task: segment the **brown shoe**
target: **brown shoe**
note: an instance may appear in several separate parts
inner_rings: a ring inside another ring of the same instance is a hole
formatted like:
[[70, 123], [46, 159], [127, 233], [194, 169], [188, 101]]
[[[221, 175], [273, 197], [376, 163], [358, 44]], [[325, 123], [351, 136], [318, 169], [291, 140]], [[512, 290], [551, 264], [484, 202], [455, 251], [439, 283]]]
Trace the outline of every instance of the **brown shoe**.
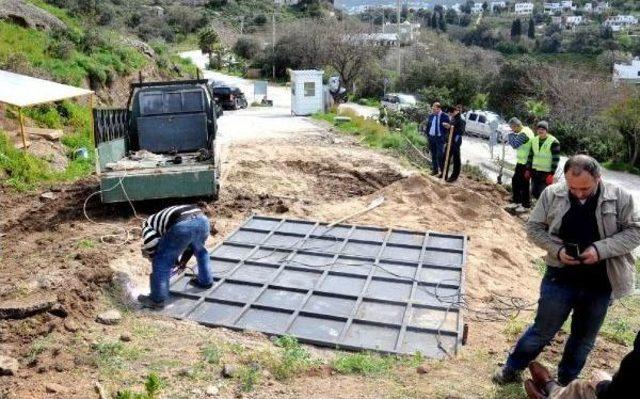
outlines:
[[550, 373], [543, 365], [536, 361], [534, 361], [529, 364], [529, 370], [531, 374], [533, 381], [539, 390], [545, 391], [546, 387], [549, 382], [553, 381], [553, 378]]
[[546, 399], [546, 397], [537, 387], [533, 380], [529, 379], [525, 381], [524, 386], [526, 392], [529, 399]]

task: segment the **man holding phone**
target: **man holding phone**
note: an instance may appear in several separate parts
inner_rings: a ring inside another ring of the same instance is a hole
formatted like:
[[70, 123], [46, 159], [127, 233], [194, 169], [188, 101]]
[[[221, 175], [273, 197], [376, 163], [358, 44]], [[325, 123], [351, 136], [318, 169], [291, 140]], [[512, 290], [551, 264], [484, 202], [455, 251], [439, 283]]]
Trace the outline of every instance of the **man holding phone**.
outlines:
[[495, 383], [506, 383], [519, 381], [521, 372], [534, 360], [560, 329], [572, 311], [571, 329], [558, 370], [558, 382], [565, 386], [578, 377], [594, 344], [612, 298], [619, 299], [633, 292], [635, 285], [635, 270], [632, 252], [640, 243], [640, 217], [630, 194], [615, 185], [601, 181], [601, 167], [596, 160], [586, 155], [576, 155], [567, 160], [564, 169], [566, 182], [554, 184], [544, 190], [527, 223], [528, 236], [535, 243], [548, 252], [546, 259], [547, 269], [541, 284], [541, 289], [535, 321], [522, 336], [509, 356], [505, 365], [494, 377]]

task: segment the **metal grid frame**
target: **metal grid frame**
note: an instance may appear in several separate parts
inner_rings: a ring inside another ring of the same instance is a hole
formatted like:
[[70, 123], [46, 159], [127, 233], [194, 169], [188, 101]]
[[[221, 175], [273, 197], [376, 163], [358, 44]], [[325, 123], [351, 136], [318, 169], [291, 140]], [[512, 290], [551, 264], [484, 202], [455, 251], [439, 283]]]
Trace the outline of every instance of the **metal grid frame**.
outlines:
[[274, 335], [288, 334], [297, 337], [301, 342], [353, 350], [371, 350], [386, 353], [414, 353], [419, 350], [425, 356], [437, 358], [456, 353], [462, 340], [463, 324], [459, 303], [464, 285], [464, 267], [467, 255], [467, 236], [343, 224], [327, 229], [327, 224], [322, 222], [258, 216], [254, 215], [210, 252], [215, 277], [213, 288], [205, 290], [187, 284], [191, 276], [187, 274], [178, 277], [171, 284], [171, 301], [162, 313], [175, 318], [193, 320], [208, 326], [220, 326], [238, 330], [255, 330]]

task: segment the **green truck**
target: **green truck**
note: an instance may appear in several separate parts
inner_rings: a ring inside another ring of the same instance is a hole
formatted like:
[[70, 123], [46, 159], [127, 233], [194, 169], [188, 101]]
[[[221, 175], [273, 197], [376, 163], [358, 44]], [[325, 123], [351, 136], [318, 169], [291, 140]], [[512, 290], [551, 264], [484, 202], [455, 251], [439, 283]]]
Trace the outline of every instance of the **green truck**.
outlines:
[[216, 105], [205, 79], [164, 82], [143, 82], [131, 84], [131, 90], [126, 109], [94, 109], [94, 137], [97, 154], [96, 168], [100, 181], [102, 202], [110, 203], [170, 198], [203, 197], [217, 199], [219, 188], [219, 162], [216, 152], [216, 136], [217, 132]]

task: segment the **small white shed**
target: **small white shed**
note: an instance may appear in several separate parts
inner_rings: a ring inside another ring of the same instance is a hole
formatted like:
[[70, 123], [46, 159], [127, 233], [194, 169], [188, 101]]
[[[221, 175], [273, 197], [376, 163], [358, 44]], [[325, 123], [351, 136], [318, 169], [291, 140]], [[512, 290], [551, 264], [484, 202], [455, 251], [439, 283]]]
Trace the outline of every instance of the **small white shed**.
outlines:
[[323, 71], [319, 70], [290, 70], [291, 86], [291, 106], [292, 114], [297, 115], [309, 115], [314, 113], [323, 111], [324, 107], [323, 100]]

